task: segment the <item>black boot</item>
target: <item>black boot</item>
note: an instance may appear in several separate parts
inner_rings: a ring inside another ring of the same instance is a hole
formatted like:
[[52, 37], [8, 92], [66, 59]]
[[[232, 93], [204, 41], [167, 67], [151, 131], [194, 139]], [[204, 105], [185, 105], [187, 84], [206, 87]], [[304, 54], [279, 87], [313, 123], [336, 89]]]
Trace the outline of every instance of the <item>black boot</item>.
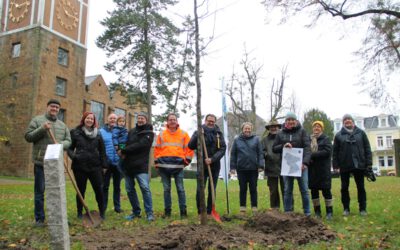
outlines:
[[321, 218], [321, 207], [319, 206], [314, 206], [315, 215], [317, 218]]
[[187, 218], [187, 212], [186, 207], [184, 210], [183, 208], [180, 212], [181, 219]]
[[164, 215], [162, 216], [163, 218], [167, 218], [171, 217], [171, 209], [165, 209], [164, 211]]
[[327, 207], [326, 208], [326, 218], [327, 220], [331, 220], [333, 216], [333, 207], [331, 206]]

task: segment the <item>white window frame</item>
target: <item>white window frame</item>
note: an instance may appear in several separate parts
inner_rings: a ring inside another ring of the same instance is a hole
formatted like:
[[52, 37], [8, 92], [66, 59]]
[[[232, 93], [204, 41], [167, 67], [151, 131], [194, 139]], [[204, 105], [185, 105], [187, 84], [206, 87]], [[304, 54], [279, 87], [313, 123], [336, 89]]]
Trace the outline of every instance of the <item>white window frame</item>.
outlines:
[[[55, 88], [55, 93], [56, 95], [65, 97], [66, 96], [67, 88], [67, 80], [63, 78], [59, 77], [56, 77]], [[58, 92], [58, 89], [59, 83], [63, 83], [63, 93]]]
[[[69, 62], [69, 51], [60, 47], [58, 48], [57, 59], [57, 63], [60, 65], [64, 66], [68, 66]], [[62, 55], [62, 58], [59, 56]]]
[[[394, 165], [394, 156], [387, 156], [387, 167], [393, 167]], [[388, 163], [391, 161], [391, 164]]]
[[377, 148], [383, 148], [384, 146], [384, 140], [383, 136], [377, 136]]
[[12, 52], [11, 50], [12, 56], [11, 54], [12, 58], [19, 58], [21, 53], [21, 43], [19, 42], [15, 43], [13, 43], [12, 46]]

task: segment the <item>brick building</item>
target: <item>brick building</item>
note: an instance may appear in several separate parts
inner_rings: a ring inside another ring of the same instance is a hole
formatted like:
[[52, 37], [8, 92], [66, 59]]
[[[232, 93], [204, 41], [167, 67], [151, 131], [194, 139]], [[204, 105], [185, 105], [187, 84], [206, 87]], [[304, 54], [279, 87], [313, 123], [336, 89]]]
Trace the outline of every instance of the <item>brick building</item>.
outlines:
[[134, 121], [135, 108], [124, 103], [125, 99], [118, 93], [111, 93], [103, 79], [100, 75], [85, 78], [86, 54], [87, 15], [89, 5], [88, 0], [0, 0], [0, 137], [0, 175], [27, 176], [33, 176], [31, 157], [32, 145], [25, 141], [24, 134], [28, 124], [32, 117], [45, 112], [48, 99], [53, 98], [59, 99], [62, 105], [60, 114], [60, 118], [71, 128], [77, 126], [84, 111], [92, 111], [101, 116], [100, 122], [103, 123], [108, 114], [114, 112], [126, 115], [129, 127], [133, 127]]

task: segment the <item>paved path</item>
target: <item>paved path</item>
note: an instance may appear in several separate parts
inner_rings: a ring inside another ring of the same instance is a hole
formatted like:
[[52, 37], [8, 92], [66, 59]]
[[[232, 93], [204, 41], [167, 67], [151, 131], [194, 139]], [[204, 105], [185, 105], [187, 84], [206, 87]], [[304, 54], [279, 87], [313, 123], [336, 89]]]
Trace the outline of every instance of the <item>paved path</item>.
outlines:
[[24, 184], [33, 184], [33, 180], [29, 180], [21, 179], [22, 180], [16, 179], [11, 179], [3, 177], [0, 177], [0, 185], [7, 185]]

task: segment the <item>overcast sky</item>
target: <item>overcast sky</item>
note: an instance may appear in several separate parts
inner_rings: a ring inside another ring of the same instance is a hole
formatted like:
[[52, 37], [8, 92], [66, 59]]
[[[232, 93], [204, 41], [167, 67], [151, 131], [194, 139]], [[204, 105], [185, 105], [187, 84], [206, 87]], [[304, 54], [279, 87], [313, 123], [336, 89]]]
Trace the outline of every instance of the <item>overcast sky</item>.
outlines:
[[[278, 25], [274, 14], [267, 14], [258, 1], [240, 0], [220, 0], [211, 1], [214, 5], [210, 9], [222, 8], [215, 17], [211, 17], [200, 23], [200, 31], [203, 37], [207, 37], [211, 35], [212, 26], [216, 28], [214, 34], [216, 38], [207, 49], [208, 55], [202, 59], [201, 67], [204, 72], [202, 77], [203, 91], [203, 114], [210, 113], [221, 114], [221, 95], [219, 91], [222, 78], [228, 79], [231, 74], [234, 64], [236, 71], [240, 69], [239, 63], [243, 54], [244, 43], [258, 63], [264, 65], [257, 91], [260, 96], [257, 102], [257, 113], [265, 119], [269, 119], [268, 97], [269, 87], [273, 78], [279, 77], [281, 66], [288, 64], [288, 73], [287, 86], [285, 90], [287, 96], [294, 92], [302, 114], [306, 110], [316, 107], [326, 112], [331, 119], [340, 118], [346, 113], [364, 116], [373, 116], [383, 112], [370, 106], [370, 100], [366, 94], [360, 93], [361, 87], [357, 86], [361, 65], [354, 53], [360, 46], [365, 31], [361, 29], [358, 35], [350, 20], [345, 22], [338, 19], [326, 18], [315, 28], [311, 29], [303, 28], [307, 21], [302, 17], [295, 18], [285, 25]], [[102, 4], [95, 4], [91, 0], [89, 19], [88, 48], [86, 71], [86, 75], [102, 74], [106, 82], [115, 81], [116, 77], [111, 73], [104, 70], [103, 66], [106, 61], [105, 53], [95, 45], [95, 40], [104, 29], [98, 22], [106, 16], [106, 11], [112, 9], [112, 0], [102, 0]], [[185, 0], [186, 6], [180, 6], [179, 13], [183, 15], [192, 11], [191, 1]], [[272, 21], [268, 25], [265, 21], [267, 17]]]

